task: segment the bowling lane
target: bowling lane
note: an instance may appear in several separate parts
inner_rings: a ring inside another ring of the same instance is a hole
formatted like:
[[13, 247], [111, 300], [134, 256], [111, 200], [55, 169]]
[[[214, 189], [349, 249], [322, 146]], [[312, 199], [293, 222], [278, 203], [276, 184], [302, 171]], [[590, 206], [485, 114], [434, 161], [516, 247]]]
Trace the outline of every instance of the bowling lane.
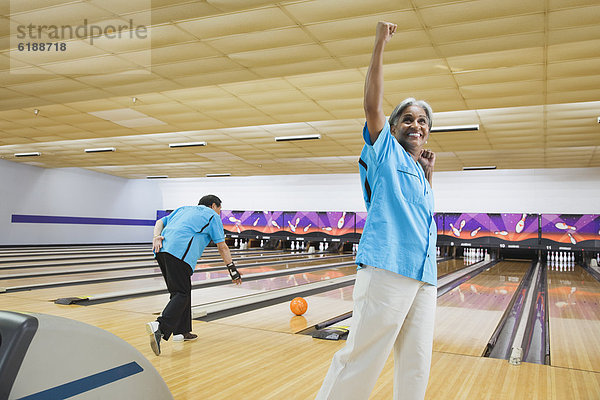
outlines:
[[[84, 273], [77, 273], [77, 271], [62, 275], [57, 275], [30, 277], [22, 278], [0, 279], [0, 288], [8, 288], [24, 286], [33, 286], [35, 285], [69, 283], [81, 281], [101, 279], [112, 279], [127, 278], [136, 279], [136, 277], [142, 277], [145, 275], [155, 273], [160, 275], [160, 270], [157, 264], [145, 262], [146, 263], [139, 263], [139, 266], [132, 269], [127, 269], [117, 270], [111, 269], [104, 271], [100, 271]], [[132, 264], [124, 263], [122, 265], [130, 266]], [[14, 276], [19, 276], [15, 274]]]
[[[11, 295], [38, 299], [43, 300], [54, 300], [58, 298], [71, 297], [80, 297], [97, 295], [115, 292], [125, 292], [138, 289], [150, 289], [161, 290], [166, 288], [164, 281], [161, 275], [154, 277], [131, 280], [108, 282], [86, 284], [74, 286], [61, 287], [42, 289], [26, 292], [15, 292]], [[289, 263], [282, 259], [280, 264], [265, 266], [261, 266], [260, 260], [256, 262], [256, 267], [240, 268], [241, 274], [280, 270], [323, 263], [327, 263], [347, 261], [353, 259], [349, 257], [330, 259], [318, 256], [311, 256], [314, 258], [306, 258], [306, 261], [294, 263]], [[201, 269], [192, 276], [192, 282], [202, 281], [216, 278], [229, 276], [226, 271], [216, 272], [201, 272]], [[247, 282], [247, 286], [252, 284], [252, 282]]]
[[[24, 268], [49, 268], [68, 265], [74, 267], [81, 265], [88, 265], [94, 262], [101, 264], [109, 264], [122, 261], [140, 261], [153, 260], [154, 258], [152, 251], [144, 251], [140, 252], [122, 252], [112, 253], [108, 255], [90, 255], [70, 254], [58, 256], [46, 256], [30, 258], [28, 257], [19, 257], [0, 260], [0, 271], [7, 271]], [[273, 254], [291, 254], [280, 251], [264, 250], [259, 249], [255, 250], [237, 250], [233, 249], [231, 253], [234, 260], [242, 260], [245, 258]], [[208, 260], [221, 259], [216, 247], [204, 252], [202, 260]]]
[[[352, 311], [352, 295], [354, 284], [346, 287], [306, 297], [309, 307], [306, 313], [301, 316], [296, 316], [289, 310], [289, 302], [282, 303], [224, 318], [211, 322], [220, 324], [238, 326], [289, 333], [296, 333], [311, 326]], [[455, 259], [438, 262], [438, 275], [444, 275], [459, 270], [465, 266], [462, 259]]]
[[437, 268], [438, 278], [456, 271], [462, 269], [468, 265], [461, 259], [451, 259], [444, 261], [438, 261]]
[[[260, 293], [283, 288], [298, 286], [303, 284], [336, 278], [354, 273], [357, 268], [353, 265], [348, 266], [327, 268], [322, 270], [303, 273], [299, 273], [253, 281], [244, 282], [240, 285], [231, 284], [200, 289], [192, 291], [192, 307], [207, 303]], [[142, 310], [159, 314], [167, 303], [169, 299], [169, 294], [140, 297], [138, 298], [126, 299], [104, 304], [93, 305], [89, 307], [105, 307], [126, 311]], [[267, 268], [255, 268], [252, 273], [271, 271], [272, 265]], [[352, 261], [352, 257], [348, 257], [337, 262]], [[330, 264], [332, 261], [326, 262], [315, 262], [319, 265]], [[297, 264], [290, 265], [293, 269]]]
[[[154, 268], [157, 264], [153, 257], [148, 257], [147, 261], [127, 261], [127, 257], [123, 257], [123, 262], [97, 263], [70, 265], [59, 265], [46, 267], [20, 268], [0, 270], [0, 279], [13, 280], [18, 278], [13, 277], [25, 274], [39, 274], [61, 272], [63, 277], [66, 274], [86, 273], [86, 270], [93, 270], [116, 271], [123, 268]], [[307, 256], [307, 253], [290, 254], [288, 253], [280, 253], [274, 254], [268, 253], [261, 257], [259, 252], [255, 254], [235, 257], [236, 264], [254, 264], [266, 261], [291, 260]], [[197, 268], [204, 266], [210, 266], [222, 264], [223, 261], [216, 255], [209, 255], [200, 259]]]
[[4, 256], [0, 259], [0, 266], [4, 264], [18, 264], [42, 262], [61, 261], [84, 259], [100, 259], [127, 256], [131, 257], [136, 256], [152, 256], [152, 252], [151, 249], [140, 249], [138, 250], [112, 250], [88, 252], [66, 252], [51, 254], [27, 254]]
[[107, 252], [136, 251], [146, 250], [151, 251], [151, 244], [145, 245], [121, 245], [99, 246], [82, 246], [46, 247], [14, 248], [3, 248], [0, 252], [0, 258], [24, 255], [48, 255], [69, 254], [73, 253], [82, 254], [91, 254]]
[[34, 268], [38, 269], [45, 268], [51, 268], [63, 266], [75, 267], [89, 265], [93, 263], [106, 265], [118, 262], [129, 261], [151, 261], [155, 257], [150, 253], [146, 253], [141, 255], [117, 255], [109, 257], [97, 257], [93, 256], [89, 257], [83, 256], [77, 256], [76, 258], [48, 260], [28, 261], [23, 261], [9, 262], [0, 264], [0, 272], [18, 270], [29, 268]]
[[551, 361], [551, 365], [569, 368], [600, 372], [600, 283], [581, 267], [576, 265], [573, 271], [564, 271], [548, 270], [548, 303]]
[[[288, 301], [263, 308], [219, 319], [211, 322], [231, 326], [236, 326], [287, 333], [296, 333], [314, 325], [346, 313], [352, 311], [352, 294], [354, 285], [344, 287], [305, 297], [308, 304], [308, 311], [299, 317], [292, 313]], [[356, 267], [339, 269], [348, 276], [356, 273]]]
[[531, 265], [531, 261], [503, 261], [462, 284], [439, 298], [437, 304], [434, 339], [434, 351], [477, 356], [481, 356], [487, 344], [525, 273]]

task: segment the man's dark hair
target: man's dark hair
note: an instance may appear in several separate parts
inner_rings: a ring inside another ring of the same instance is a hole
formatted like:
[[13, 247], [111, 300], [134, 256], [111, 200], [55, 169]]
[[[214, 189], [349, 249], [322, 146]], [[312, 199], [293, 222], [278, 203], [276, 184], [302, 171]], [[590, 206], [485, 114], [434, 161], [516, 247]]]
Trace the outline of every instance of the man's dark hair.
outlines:
[[221, 206], [221, 201], [217, 196], [213, 195], [204, 195], [199, 201], [198, 205], [203, 205], [210, 208], [212, 204], [216, 204], [218, 208], [219, 207]]

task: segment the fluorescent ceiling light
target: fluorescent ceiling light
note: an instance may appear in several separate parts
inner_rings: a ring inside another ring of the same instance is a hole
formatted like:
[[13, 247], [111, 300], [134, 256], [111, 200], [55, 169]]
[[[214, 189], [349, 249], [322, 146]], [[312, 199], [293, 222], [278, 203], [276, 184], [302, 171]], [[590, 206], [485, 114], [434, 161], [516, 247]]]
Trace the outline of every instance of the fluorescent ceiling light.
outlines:
[[231, 176], [231, 174], [229, 173], [217, 173], [215, 174], [206, 174], [206, 177], [224, 177]]
[[24, 153], [15, 153], [14, 156], [17, 157], [22, 157], [37, 156], [41, 156], [41, 152], [28, 152]]
[[463, 167], [463, 170], [489, 170], [496, 169], [496, 166], [475, 166], [471, 167]]
[[292, 141], [305, 140], [320, 139], [322, 135], [318, 134], [313, 134], [311, 135], [287, 136], [275, 137], [275, 141]]
[[436, 127], [432, 127], [430, 131], [431, 133], [442, 132], [451, 132], [472, 131], [478, 131], [479, 129], [479, 125], [477, 124], [475, 125], [466, 125], [448, 126]]
[[146, 179], [164, 179], [169, 177], [166, 175], [157, 175], [155, 176], [146, 176]]
[[87, 153], [106, 152], [112, 152], [116, 151], [116, 148], [112, 147], [109, 147], [105, 148], [95, 148], [85, 149], [84, 151]]
[[173, 143], [169, 144], [170, 149], [171, 148], [184, 147], [203, 146], [206, 146], [207, 144], [206, 140], [201, 142], [197, 142], [177, 143]]

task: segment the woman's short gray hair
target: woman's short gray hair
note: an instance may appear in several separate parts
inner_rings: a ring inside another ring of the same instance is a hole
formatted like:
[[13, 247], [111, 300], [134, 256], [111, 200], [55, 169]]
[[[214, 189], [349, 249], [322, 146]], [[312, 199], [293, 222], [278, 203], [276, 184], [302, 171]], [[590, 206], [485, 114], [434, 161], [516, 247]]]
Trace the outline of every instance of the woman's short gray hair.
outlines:
[[432, 125], [432, 116], [433, 112], [431, 107], [428, 103], [423, 100], [417, 100], [414, 98], [407, 98], [400, 103], [393, 111], [390, 115], [389, 120], [390, 127], [396, 124], [398, 119], [404, 110], [408, 107], [414, 105], [420, 107], [425, 110], [428, 121], [429, 129], [431, 129]]

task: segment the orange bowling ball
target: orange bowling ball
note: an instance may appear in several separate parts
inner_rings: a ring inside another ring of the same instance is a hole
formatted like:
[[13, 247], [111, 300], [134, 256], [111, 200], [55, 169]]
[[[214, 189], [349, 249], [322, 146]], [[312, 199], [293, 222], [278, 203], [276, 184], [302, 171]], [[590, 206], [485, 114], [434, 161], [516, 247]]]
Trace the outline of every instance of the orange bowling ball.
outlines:
[[305, 299], [301, 297], [295, 297], [290, 303], [290, 310], [296, 315], [300, 316], [304, 314], [307, 310], [308, 309], [308, 305]]

